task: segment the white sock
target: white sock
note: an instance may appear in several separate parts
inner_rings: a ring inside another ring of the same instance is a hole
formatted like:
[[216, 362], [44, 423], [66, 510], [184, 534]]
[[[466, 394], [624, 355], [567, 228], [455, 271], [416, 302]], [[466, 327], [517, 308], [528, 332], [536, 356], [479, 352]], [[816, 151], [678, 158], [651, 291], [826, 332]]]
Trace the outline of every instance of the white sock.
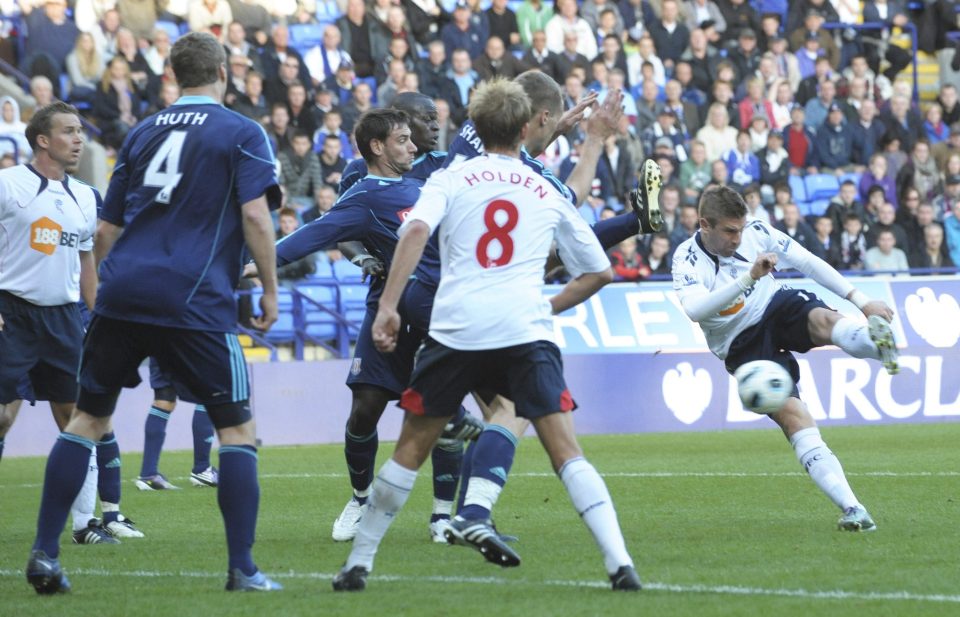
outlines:
[[880, 359], [879, 351], [869, 335], [869, 329], [867, 324], [858, 322], [852, 318], [844, 317], [837, 322], [831, 332], [831, 341], [850, 355], [857, 358], [863, 358]]
[[374, 558], [380, 543], [394, 519], [407, 500], [415, 482], [417, 471], [405, 468], [390, 458], [381, 468], [373, 486], [372, 494], [367, 503], [367, 509], [360, 522], [357, 534], [353, 542], [353, 547], [344, 567], [348, 569], [358, 565], [365, 567], [368, 571], [372, 571]]
[[793, 434], [789, 439], [801, 464], [816, 484], [836, 505], [842, 509], [860, 505], [847, 481], [842, 467], [839, 461], [832, 451], [827, 447], [820, 434], [819, 429], [814, 427], [800, 430]]
[[579, 457], [567, 461], [562, 467], [559, 473], [575, 508], [594, 537], [603, 555], [606, 569], [609, 574], [615, 573], [622, 565], [634, 565], [627, 551], [614, 507], [605, 483], [592, 465], [585, 458]]
[[452, 513], [454, 502], [434, 498], [432, 514], [449, 517]]
[[90, 519], [95, 518], [95, 513], [98, 482], [98, 468], [96, 456], [96, 448], [91, 448], [87, 474], [81, 489], [71, 507], [71, 514], [73, 531], [77, 531], [87, 527]]
[[467, 492], [464, 499], [464, 506], [473, 505], [477, 505], [482, 507], [491, 512], [502, 490], [503, 486], [492, 481], [484, 478], [474, 476], [469, 479], [467, 488]]

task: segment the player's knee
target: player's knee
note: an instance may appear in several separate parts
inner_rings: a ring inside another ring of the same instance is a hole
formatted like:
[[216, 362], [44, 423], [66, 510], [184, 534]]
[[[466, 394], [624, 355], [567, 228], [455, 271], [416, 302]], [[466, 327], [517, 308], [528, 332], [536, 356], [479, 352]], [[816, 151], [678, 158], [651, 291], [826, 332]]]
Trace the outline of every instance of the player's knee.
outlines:
[[842, 319], [842, 315], [834, 311], [821, 308], [816, 308], [809, 312], [808, 321], [808, 330], [811, 340], [818, 345], [830, 344], [833, 329], [837, 322]]
[[252, 418], [252, 411], [248, 400], [212, 405], [205, 405], [207, 412], [212, 424], [218, 432], [224, 429], [231, 429], [248, 423]]
[[350, 415], [347, 424], [347, 430], [354, 435], [368, 435], [375, 430], [389, 399], [389, 395], [374, 389], [359, 389], [354, 391]]
[[776, 414], [771, 414], [771, 418], [780, 426], [786, 436], [788, 436], [802, 429], [815, 427], [816, 423], [809, 411], [805, 403], [798, 398], [794, 397], [790, 397], [781, 409]]

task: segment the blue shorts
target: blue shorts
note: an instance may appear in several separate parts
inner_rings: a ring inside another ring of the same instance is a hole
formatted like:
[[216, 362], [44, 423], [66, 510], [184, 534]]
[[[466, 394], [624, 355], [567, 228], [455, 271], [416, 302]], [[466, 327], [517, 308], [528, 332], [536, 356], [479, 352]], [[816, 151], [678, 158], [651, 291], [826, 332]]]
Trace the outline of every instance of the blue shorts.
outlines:
[[35, 305], [5, 291], [0, 291], [0, 314], [5, 322], [0, 334], [0, 404], [6, 404], [22, 398], [45, 400], [58, 403], [68, 403], [77, 401], [77, 370], [80, 364], [80, 354], [83, 343], [83, 330], [79, 310], [76, 303], [48, 307]]
[[799, 365], [791, 352], [804, 353], [816, 346], [809, 336], [808, 316], [811, 311], [817, 308], [831, 309], [814, 292], [788, 288], [782, 288], [775, 293], [759, 322], [739, 334], [732, 343], [725, 361], [726, 369], [732, 374], [739, 366], [755, 360], [771, 360], [783, 366], [790, 374], [795, 384], [793, 396], [798, 397]]
[[154, 390], [154, 399], [175, 403], [178, 398], [183, 398], [188, 395], [185, 388], [174, 380], [172, 376], [168, 371], [161, 367], [158, 361], [153, 357], [149, 357], [149, 379], [151, 388]]
[[372, 339], [372, 327], [377, 311], [376, 307], [368, 306], [355, 347], [353, 359], [346, 382], [350, 389], [367, 386], [378, 387], [391, 393], [393, 399], [399, 398], [409, 381], [417, 348], [425, 335], [425, 331], [415, 330], [402, 323], [396, 349], [392, 352], [384, 354], [377, 350]]
[[557, 345], [547, 341], [537, 341], [501, 349], [463, 351], [448, 348], [428, 336], [416, 357], [416, 364], [409, 387], [401, 397], [400, 406], [411, 413], [433, 417], [449, 417], [455, 414], [467, 393], [476, 390], [490, 390], [500, 393], [514, 402], [517, 416], [533, 419], [554, 413], [572, 411], [575, 405], [564, 380], [561, 355]]
[[104, 417], [113, 413], [120, 390], [125, 387], [135, 387], [140, 381], [138, 368], [145, 357], [155, 357], [160, 366], [168, 370], [174, 382], [183, 388], [184, 400], [213, 407], [246, 402], [249, 398], [249, 383], [245, 360], [236, 334], [167, 327], [118, 320], [95, 314], [84, 344], [79, 376], [80, 386], [79, 408], [93, 416]]

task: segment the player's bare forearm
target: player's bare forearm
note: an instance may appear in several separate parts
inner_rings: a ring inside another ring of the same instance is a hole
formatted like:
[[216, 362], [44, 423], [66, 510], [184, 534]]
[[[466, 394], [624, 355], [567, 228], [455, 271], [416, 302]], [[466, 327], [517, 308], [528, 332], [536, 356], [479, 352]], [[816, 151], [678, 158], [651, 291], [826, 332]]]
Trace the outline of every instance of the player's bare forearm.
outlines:
[[573, 191], [577, 198], [577, 206], [581, 205], [591, 191], [593, 180], [596, 176], [597, 165], [603, 148], [603, 140], [596, 137], [587, 136], [580, 148], [580, 156], [579, 160], [566, 181], [567, 186]]
[[114, 224], [101, 219], [98, 224], [94, 242], [94, 266], [97, 271], [100, 265], [109, 253], [112, 247], [123, 232], [123, 228]]
[[400, 297], [411, 275], [419, 262], [426, 244], [430, 236], [430, 230], [428, 225], [421, 221], [415, 220], [410, 222], [404, 230], [396, 247], [384, 290], [379, 301], [380, 306], [395, 309], [399, 302]]
[[594, 273], [586, 273], [567, 283], [561, 291], [550, 299], [553, 314], [558, 314], [581, 303], [613, 280], [613, 271], [609, 267], [606, 271]]
[[266, 199], [262, 196], [243, 204], [242, 209], [243, 232], [246, 244], [257, 267], [257, 271], [265, 294], [275, 295], [277, 290], [277, 272], [273, 225]]
[[98, 279], [95, 260], [92, 251], [82, 251], [79, 253], [80, 261], [80, 289], [81, 297], [89, 310], [93, 310], [95, 302], [98, 283]]

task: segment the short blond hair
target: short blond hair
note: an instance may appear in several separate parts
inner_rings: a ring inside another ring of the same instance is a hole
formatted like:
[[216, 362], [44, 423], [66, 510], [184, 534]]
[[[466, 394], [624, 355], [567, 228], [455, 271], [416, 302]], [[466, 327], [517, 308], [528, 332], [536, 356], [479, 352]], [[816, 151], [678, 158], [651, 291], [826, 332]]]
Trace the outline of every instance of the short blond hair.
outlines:
[[503, 78], [497, 78], [480, 85], [472, 96], [469, 105], [469, 115], [485, 148], [513, 148], [521, 142], [521, 131], [532, 115], [531, 102], [521, 85]]

